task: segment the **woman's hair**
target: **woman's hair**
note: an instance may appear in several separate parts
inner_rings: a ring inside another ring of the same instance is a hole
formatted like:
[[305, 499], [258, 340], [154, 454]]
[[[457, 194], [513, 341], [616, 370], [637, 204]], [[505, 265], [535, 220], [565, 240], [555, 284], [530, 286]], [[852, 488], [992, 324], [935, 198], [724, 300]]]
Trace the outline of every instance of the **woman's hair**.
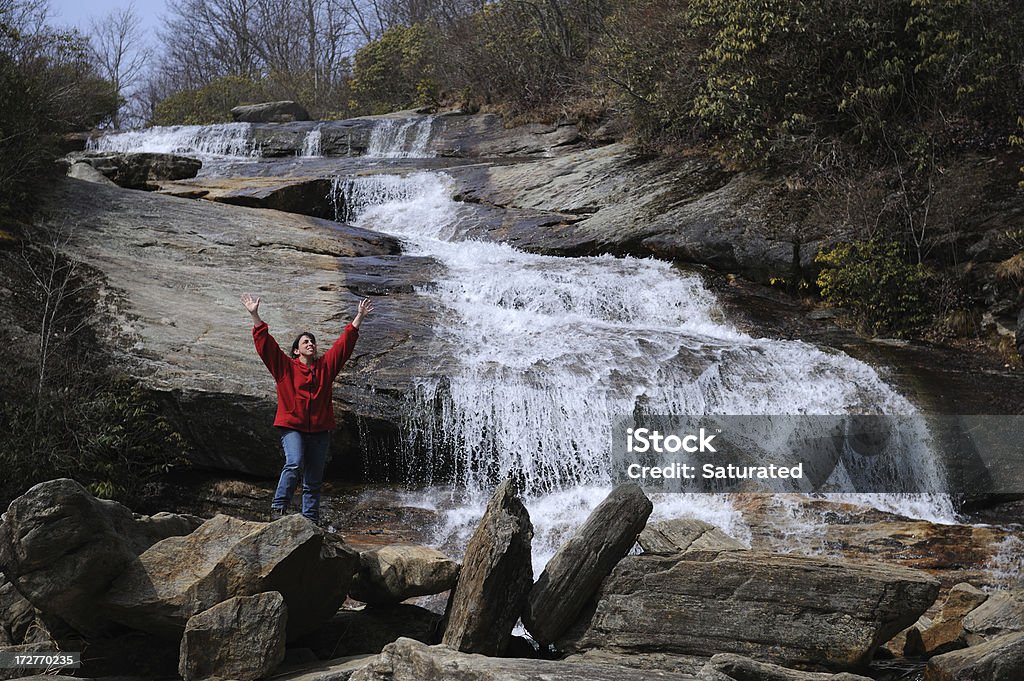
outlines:
[[316, 345], [316, 340], [314, 335], [310, 332], [302, 332], [297, 336], [293, 342], [291, 349], [291, 354], [293, 357], [297, 355], [297, 352], [300, 340], [305, 336], [308, 336]]

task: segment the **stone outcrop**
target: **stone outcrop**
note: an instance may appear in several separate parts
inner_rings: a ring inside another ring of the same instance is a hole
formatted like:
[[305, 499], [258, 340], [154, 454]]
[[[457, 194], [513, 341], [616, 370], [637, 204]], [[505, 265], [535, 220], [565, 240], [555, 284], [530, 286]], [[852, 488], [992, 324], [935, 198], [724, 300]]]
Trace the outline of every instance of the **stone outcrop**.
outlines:
[[1021, 672], [1024, 667], [1024, 633], [1019, 632], [1001, 636], [984, 643], [961, 650], [951, 652], [931, 658], [925, 670], [924, 681], [1019, 681]]
[[745, 545], [709, 523], [693, 518], [680, 518], [649, 523], [639, 535], [638, 542], [646, 553], [680, 553], [691, 549], [702, 550], [746, 549]]
[[[400, 257], [398, 241], [380, 234], [294, 214], [182, 199], [63, 179], [49, 197], [75, 227], [68, 253], [103, 275], [104, 284], [96, 294], [107, 313], [101, 330], [115, 359], [159, 396], [171, 421], [192, 445], [191, 459], [196, 466], [276, 477], [281, 466], [279, 437], [272, 426], [276, 405], [273, 380], [253, 350], [248, 316], [237, 299], [244, 290], [264, 295], [261, 313], [282, 343], [304, 328], [326, 338], [341, 331], [362, 296], [372, 296], [378, 301], [371, 323], [365, 326], [354, 354], [336, 381], [336, 416], [340, 425], [331, 441], [335, 459], [370, 472], [393, 457], [385, 446], [379, 452], [356, 445], [356, 422], [378, 442], [394, 436], [412, 376], [429, 376], [444, 359], [446, 347], [433, 339], [433, 309], [413, 288], [431, 281], [435, 263], [423, 257]], [[364, 456], [365, 462], [352, 462], [352, 451]]]
[[279, 593], [272, 591], [245, 597], [231, 598], [188, 619], [180, 645], [179, 674], [186, 681], [215, 678], [226, 678], [241, 681], [253, 681], [268, 676], [284, 659], [287, 610], [283, 599]]
[[81, 180], [109, 186], [118, 186], [112, 180], [88, 163], [82, 162], [75, 162], [70, 165], [67, 174], [70, 177]]
[[276, 178], [245, 177], [241, 178], [205, 178], [175, 182], [161, 183], [159, 191], [165, 194], [187, 198], [201, 198], [222, 203], [257, 208], [264, 208], [328, 219], [334, 219], [335, 209], [330, 196], [332, 185], [331, 179], [306, 177]]
[[965, 615], [962, 622], [968, 644], [974, 645], [992, 637], [1004, 634], [1024, 631], [1024, 589], [1017, 589], [1009, 592], [1004, 591], [991, 594], [988, 599]]
[[532, 582], [531, 545], [533, 530], [527, 510], [515, 494], [512, 480], [507, 480], [498, 486], [487, 506], [479, 525], [467, 545], [462, 568], [449, 603], [443, 643], [464, 652], [473, 652], [489, 655], [501, 655], [507, 646], [513, 628], [522, 613]]
[[522, 616], [526, 628], [542, 646], [556, 640], [576, 619], [585, 605], [614, 566], [634, 544], [654, 507], [638, 485], [624, 484], [614, 489], [610, 495], [597, 506], [571, 539], [562, 546], [550, 560], [530, 592], [526, 608]]
[[288, 608], [288, 636], [293, 638], [313, 630], [332, 616], [344, 600], [357, 562], [357, 554], [338, 540], [333, 540], [300, 515], [291, 515], [270, 524], [238, 520], [227, 516], [216, 516], [186, 537], [168, 539], [156, 544], [134, 561], [112, 585], [104, 604], [111, 618], [127, 626], [167, 638], [180, 637], [189, 618], [230, 598], [272, 591], [280, 592]]
[[295, 101], [285, 101], [267, 102], [258, 104], [237, 106], [231, 109], [231, 113], [235, 121], [244, 122], [282, 123], [296, 121], [308, 121], [310, 117], [306, 109]]
[[904, 654], [910, 656], [930, 656], [958, 648], [966, 647], [967, 643], [964, 636], [963, 620], [965, 616], [988, 599], [988, 594], [967, 583], [960, 583], [950, 589], [938, 615], [927, 627], [922, 628], [912, 627], [907, 633]]
[[130, 510], [116, 502], [97, 499], [78, 483], [69, 479], [58, 479], [35, 485], [11, 503], [0, 525], [0, 569], [32, 605], [50, 615], [57, 616], [83, 633], [88, 633], [104, 627], [104, 617], [97, 604], [109, 585], [153, 543], [168, 536], [188, 533], [194, 526], [189, 518], [166, 514], [157, 519], [137, 520]]
[[578, 681], [583, 678], [592, 681], [696, 681], [695, 676], [635, 669], [614, 665], [511, 658], [497, 658], [457, 652], [446, 646], [429, 646], [407, 639], [400, 639], [385, 648], [382, 654], [351, 676], [352, 681]]
[[458, 563], [434, 548], [419, 546], [392, 545], [360, 553], [360, 568], [354, 577], [349, 596], [355, 600], [378, 605], [393, 604], [414, 597], [441, 593], [450, 589], [455, 585], [460, 567]]
[[692, 551], [677, 555], [642, 555], [623, 558], [600, 589], [595, 606], [555, 645], [568, 652], [602, 649], [623, 653], [644, 652], [707, 656], [721, 652], [735, 653], [786, 666], [814, 666], [849, 671], [867, 663], [878, 646], [915, 621], [932, 604], [938, 592], [938, 582], [918, 571], [875, 564], [848, 564], [813, 558], [748, 551]]
[[776, 665], [761, 662], [735, 654], [721, 653], [712, 657], [698, 676], [703, 681], [871, 681], [869, 677], [843, 672], [836, 674], [811, 672], [789, 669]]
[[[72, 171], [78, 164], [86, 164], [118, 186], [139, 189], [154, 189], [157, 182], [185, 179], [195, 177], [202, 166], [202, 162], [197, 159], [178, 155], [159, 153], [86, 151], [73, 153], [68, 156]], [[74, 174], [81, 175], [83, 171], [77, 170]]]

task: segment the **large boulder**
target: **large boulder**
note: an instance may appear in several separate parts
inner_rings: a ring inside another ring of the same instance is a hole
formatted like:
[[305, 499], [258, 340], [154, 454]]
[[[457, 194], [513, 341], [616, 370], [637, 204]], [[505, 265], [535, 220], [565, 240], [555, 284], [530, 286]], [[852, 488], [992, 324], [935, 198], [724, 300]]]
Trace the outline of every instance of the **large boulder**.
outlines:
[[85, 172], [75, 167], [85, 163], [114, 183], [122, 187], [140, 189], [154, 189], [157, 182], [179, 180], [196, 177], [203, 164], [197, 159], [173, 154], [146, 152], [87, 151], [70, 154], [67, 160], [72, 164], [69, 173], [81, 177]]
[[501, 655], [506, 649], [514, 626], [521, 614], [532, 583], [531, 543], [534, 531], [527, 510], [514, 492], [512, 480], [506, 480], [495, 491], [476, 530], [468, 543], [461, 572], [449, 602], [446, 627], [443, 639], [445, 644], [464, 652], [473, 652], [489, 655]]
[[293, 638], [310, 631], [329, 619], [343, 602], [358, 560], [357, 553], [301, 516], [291, 515], [272, 523], [249, 522], [218, 514], [187, 537], [171, 538], [154, 545], [131, 564], [110, 588], [105, 604], [112, 618], [125, 625], [167, 638], [180, 637], [189, 618], [229, 598], [273, 591], [281, 593], [288, 607], [288, 636]]
[[58, 479], [37, 484], [11, 503], [0, 525], [0, 569], [27, 600], [35, 607], [47, 614], [59, 617], [82, 633], [90, 633], [103, 627], [104, 617], [97, 605], [102, 595], [116, 578], [144, 551], [155, 542], [173, 534], [187, 534], [196, 526], [191, 518], [169, 514], [156, 519], [136, 518], [129, 509], [115, 502], [97, 499], [78, 483], [69, 479]]
[[310, 120], [310, 116], [304, 107], [293, 101], [285, 101], [267, 102], [258, 104], [237, 106], [231, 109], [231, 113], [235, 121], [255, 123], [281, 123]]
[[1013, 591], [992, 593], [984, 602], [963, 617], [963, 628], [966, 633], [967, 642], [972, 645], [979, 643], [989, 638], [1005, 634], [1024, 631], [1024, 589], [1018, 589]]
[[35, 618], [34, 608], [17, 590], [14, 585], [0, 572], [0, 646], [6, 646], [23, 643], [27, 632]]
[[1019, 681], [1024, 664], [1024, 631], [1000, 636], [982, 644], [936, 656], [930, 659], [925, 670], [924, 681]]
[[454, 587], [461, 565], [438, 550], [425, 546], [392, 545], [360, 553], [360, 567], [353, 580], [349, 596], [361, 602], [380, 605], [398, 603], [412, 597], [442, 593]]
[[180, 645], [179, 673], [185, 681], [215, 678], [226, 678], [241, 681], [251, 681], [268, 676], [284, 659], [287, 610], [284, 600], [278, 592], [272, 591], [245, 597], [234, 597], [188, 619]]
[[430, 646], [407, 639], [400, 639], [386, 647], [380, 655], [352, 676], [350, 681], [578, 681], [583, 678], [592, 681], [697, 681], [695, 676], [659, 671], [641, 670], [616, 665], [512, 658], [499, 658], [457, 652], [444, 645]]
[[640, 534], [638, 541], [646, 553], [680, 553], [691, 549], [702, 550], [745, 549], [745, 545], [711, 524], [694, 518], [681, 518], [660, 521], [647, 525]]
[[966, 615], [986, 601], [990, 595], [966, 583], [960, 583], [950, 589], [938, 615], [927, 627], [920, 628], [914, 627], [908, 630], [904, 650], [904, 655], [915, 656], [925, 655], [929, 656], [968, 646], [964, 635], [963, 620]]
[[649, 652], [709, 657], [720, 652], [735, 653], [786, 666], [849, 670], [866, 664], [878, 646], [912, 623], [933, 603], [938, 592], [938, 582], [920, 571], [880, 565], [851, 564], [815, 558], [750, 551], [691, 551], [684, 554], [629, 556], [621, 560], [599, 590], [595, 606], [555, 645], [567, 652], [606, 649], [628, 654]]
[[654, 507], [638, 485], [624, 484], [614, 489], [609, 496], [598, 505], [571, 539], [562, 546], [550, 560], [530, 592], [526, 608], [522, 616], [525, 626], [540, 644], [545, 645], [555, 640], [575, 621], [583, 607], [615, 565], [635, 543]]

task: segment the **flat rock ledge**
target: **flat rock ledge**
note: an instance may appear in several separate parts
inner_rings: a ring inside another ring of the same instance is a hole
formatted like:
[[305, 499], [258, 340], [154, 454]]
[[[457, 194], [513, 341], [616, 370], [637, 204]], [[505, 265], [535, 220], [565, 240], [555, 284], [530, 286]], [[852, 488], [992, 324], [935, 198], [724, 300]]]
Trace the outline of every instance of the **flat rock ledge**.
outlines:
[[695, 676], [661, 671], [641, 670], [614, 665], [550, 661], [515, 658], [497, 658], [458, 652], [444, 645], [428, 646], [419, 642], [403, 638], [385, 647], [381, 654], [351, 677], [352, 681], [482, 681], [578, 681], [583, 678], [592, 681], [642, 681], [650, 679], [659, 679], [667, 681], [697, 681]]
[[852, 564], [807, 557], [750, 551], [691, 551], [683, 554], [629, 556], [621, 560], [599, 591], [595, 605], [555, 646], [567, 653], [601, 650], [624, 654], [645, 653], [708, 657], [716, 653], [734, 653], [789, 667], [807, 667], [851, 671], [867, 665], [877, 647], [914, 622], [936, 599], [940, 583], [923, 572], [878, 564]]

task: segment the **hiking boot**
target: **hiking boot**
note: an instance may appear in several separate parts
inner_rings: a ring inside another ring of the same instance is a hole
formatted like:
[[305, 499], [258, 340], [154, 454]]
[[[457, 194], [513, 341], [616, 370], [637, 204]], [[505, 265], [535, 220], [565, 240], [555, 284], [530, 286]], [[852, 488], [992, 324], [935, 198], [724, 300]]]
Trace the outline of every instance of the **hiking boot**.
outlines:
[[270, 511], [270, 521], [272, 522], [278, 520], [282, 518], [286, 515], [286, 509], [280, 508], [272, 507]]

